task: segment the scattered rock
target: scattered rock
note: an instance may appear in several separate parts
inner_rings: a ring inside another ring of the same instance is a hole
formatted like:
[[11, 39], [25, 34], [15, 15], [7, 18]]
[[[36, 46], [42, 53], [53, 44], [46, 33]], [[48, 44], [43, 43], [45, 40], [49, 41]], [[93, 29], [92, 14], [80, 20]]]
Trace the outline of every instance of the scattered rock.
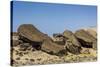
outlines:
[[[52, 54], [56, 54], [61, 52], [59, 51], [65, 50], [64, 46], [63, 45], [59, 45], [49, 40], [44, 40], [43, 45], [42, 43], [41, 49], [46, 52]], [[66, 52], [67, 52], [67, 51], [66, 50]]]
[[31, 63], [32, 62], [36, 61], [34, 59], [30, 59]]
[[83, 47], [92, 48], [93, 48], [93, 45], [97, 45], [96, 42], [97, 42], [95, 38], [87, 32], [85, 30], [81, 29], [82, 30], [79, 30], [75, 32], [75, 36], [76, 36]]
[[90, 53], [89, 49], [91, 48], [86, 48], [82, 47], [81, 53], [84, 54], [90, 54]]
[[19, 56], [18, 58], [17, 56], [16, 60], [20, 60]]
[[53, 37], [52, 38], [54, 42], [60, 45], [65, 45], [65, 37], [61, 34], [53, 34]]
[[48, 36], [41, 32], [36, 28], [34, 28], [36, 27], [31, 24], [23, 24], [21, 25], [20, 25], [18, 29], [18, 33], [20, 37], [20, 39], [24, 40], [22, 41], [31, 42], [29, 41], [35, 42], [33, 41], [37, 42], [41, 42], [45, 39], [50, 39]]
[[20, 40], [12, 40], [12, 46], [17, 46], [22, 43], [24, 43]]
[[20, 49], [18, 50], [25, 51], [31, 46], [29, 43], [28, 43], [22, 43], [24, 44], [20, 44]]
[[17, 40], [12, 40], [12, 46], [16, 46], [19, 45], [19, 41]]
[[19, 36], [17, 32], [13, 32], [11, 33], [12, 37], [11, 40], [19, 40]]
[[19, 25], [18, 32], [21, 40], [23, 40], [25, 42], [29, 42], [32, 46], [33, 47], [37, 49], [38, 50], [42, 49], [41, 48], [41, 46], [44, 40], [52, 40], [50, 37], [45, 34], [41, 32], [36, 28], [34, 28], [36, 27], [30, 24], [24, 24], [20, 26]]
[[65, 30], [63, 33], [63, 36], [67, 37], [66, 38], [66, 44], [65, 44], [67, 49], [71, 52], [75, 54], [79, 54], [81, 49], [81, 46], [74, 34], [70, 31], [69, 30]]

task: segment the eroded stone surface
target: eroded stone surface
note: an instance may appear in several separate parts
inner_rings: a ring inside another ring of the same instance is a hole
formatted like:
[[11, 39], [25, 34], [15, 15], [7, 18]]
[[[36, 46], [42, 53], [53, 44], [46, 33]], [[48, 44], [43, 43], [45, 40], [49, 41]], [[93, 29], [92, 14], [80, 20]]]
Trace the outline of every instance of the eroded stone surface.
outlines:
[[78, 41], [74, 34], [70, 31], [69, 30], [65, 30], [63, 33], [63, 36], [67, 37], [66, 38], [66, 43], [65, 44], [67, 49], [71, 52], [75, 54], [79, 54], [81, 49], [81, 45]]
[[97, 41], [96, 38], [95, 38], [86, 31], [82, 29], [80, 30], [79, 30], [75, 32], [75, 36], [76, 36], [83, 47], [92, 48], [93, 48], [93, 44], [95, 46], [97, 45]]
[[27, 42], [32, 41], [35, 42], [33, 41], [37, 42], [41, 42], [45, 39], [49, 39], [51, 37], [49, 37], [43, 33], [39, 31], [36, 27], [31, 24], [22, 24], [24, 25], [20, 25], [18, 29], [18, 33], [22, 40], [25, 40]]
[[[30, 65], [45, 64], [66, 63], [82, 62], [95, 61], [97, 60], [97, 49], [96, 51], [97, 45], [97, 38], [96, 38], [91, 34], [84, 30], [80, 30], [76, 31], [75, 35], [73, 32], [72, 32], [68, 30], [64, 31], [62, 34], [58, 34], [54, 36], [54, 39], [53, 39], [47, 35], [41, 32], [34, 26], [30, 24], [24, 24], [22, 25], [18, 28], [18, 32], [16, 35], [16, 33], [11, 36], [16, 37], [11, 39], [12, 40], [11, 53], [11, 65], [15, 66], [24, 65]], [[84, 47], [84, 46], [88, 46], [89, 47]], [[18, 39], [17, 37], [18, 35]], [[91, 46], [93, 47], [90, 47]]]

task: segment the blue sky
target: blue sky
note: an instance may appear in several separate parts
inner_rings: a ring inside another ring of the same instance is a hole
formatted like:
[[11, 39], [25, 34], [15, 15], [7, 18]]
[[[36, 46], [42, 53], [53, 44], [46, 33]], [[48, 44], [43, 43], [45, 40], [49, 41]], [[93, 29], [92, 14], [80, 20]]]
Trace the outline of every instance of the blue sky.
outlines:
[[97, 8], [96, 6], [80, 5], [63, 4], [53, 4], [47, 3], [31, 2], [15, 1], [13, 1], [13, 30], [14, 32], [18, 30], [16, 29], [20, 26], [18, 25], [25, 24], [33, 24], [35, 26], [41, 31], [49, 35], [52, 35], [54, 33], [61, 33], [65, 30], [67, 29], [73, 31], [77, 30], [78, 29], [86, 27], [95, 26], [97, 25]]

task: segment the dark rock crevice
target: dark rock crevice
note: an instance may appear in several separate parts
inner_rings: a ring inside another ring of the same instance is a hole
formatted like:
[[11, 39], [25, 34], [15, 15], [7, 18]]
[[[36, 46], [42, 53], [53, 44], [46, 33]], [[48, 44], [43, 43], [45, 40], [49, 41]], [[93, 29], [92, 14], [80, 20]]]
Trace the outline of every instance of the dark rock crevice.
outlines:
[[82, 47], [90, 48], [94, 47], [92, 45], [92, 42], [87, 42], [81, 39], [77, 38], [79, 42], [80, 42]]

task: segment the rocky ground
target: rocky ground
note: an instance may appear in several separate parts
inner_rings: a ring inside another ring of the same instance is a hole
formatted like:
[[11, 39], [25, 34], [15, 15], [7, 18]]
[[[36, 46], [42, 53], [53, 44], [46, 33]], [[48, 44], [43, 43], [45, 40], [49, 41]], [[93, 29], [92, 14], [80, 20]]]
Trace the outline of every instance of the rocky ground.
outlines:
[[12, 66], [29, 65], [46, 64], [51, 64], [68, 63], [85, 62], [92, 62], [97, 61], [97, 34], [95, 30], [94, 29], [94, 28], [90, 30], [91, 29], [82, 29], [78, 30], [74, 33], [68, 30], [65, 30], [63, 33], [59, 34], [54, 34], [53, 37], [49, 37], [49, 36], [41, 32], [36, 28], [33, 25], [29, 24], [24, 24], [20, 26], [19, 26], [17, 34], [16, 32], [14, 32], [12, 33], [12, 37], [11, 41], [12, 39], [11, 46], [11, 64]]
[[[61, 56], [51, 55], [47, 53], [40, 50], [38, 51], [33, 51], [35, 52], [31, 51], [26, 50], [28, 51], [18, 51], [18, 49], [19, 48], [15, 47], [13, 53], [13, 64], [14, 66], [25, 65], [30, 65], [45, 64], [54, 64], [65, 63], [69, 63], [84, 62], [92, 62], [97, 61], [97, 52], [95, 50], [91, 49], [89, 49], [91, 50], [86, 53], [82, 53], [77, 55], [70, 53], [67, 54], [69, 55]], [[87, 50], [89, 50], [88, 48]]]

